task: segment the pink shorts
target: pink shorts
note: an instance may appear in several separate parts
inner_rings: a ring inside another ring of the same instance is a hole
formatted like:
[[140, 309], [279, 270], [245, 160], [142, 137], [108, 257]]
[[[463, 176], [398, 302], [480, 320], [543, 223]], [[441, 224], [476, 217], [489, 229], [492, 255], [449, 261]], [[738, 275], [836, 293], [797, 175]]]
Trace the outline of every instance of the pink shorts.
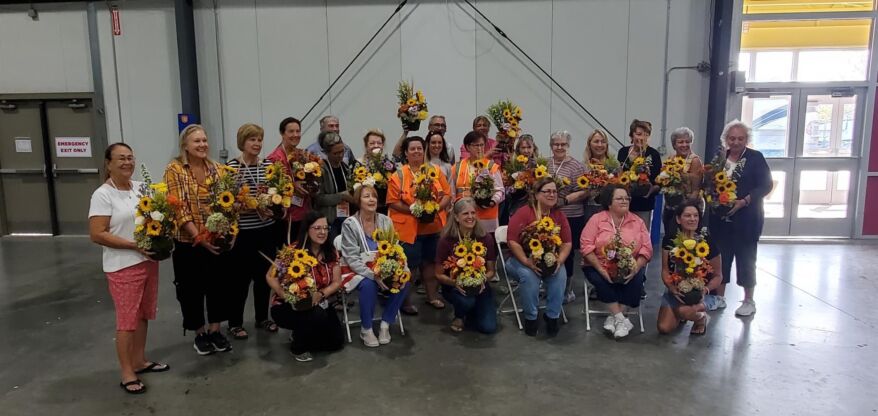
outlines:
[[108, 287], [116, 309], [116, 327], [118, 331], [136, 331], [139, 320], [154, 320], [156, 315], [157, 303], [158, 275], [158, 262], [152, 261], [146, 261], [111, 273], [106, 273], [108, 280]]

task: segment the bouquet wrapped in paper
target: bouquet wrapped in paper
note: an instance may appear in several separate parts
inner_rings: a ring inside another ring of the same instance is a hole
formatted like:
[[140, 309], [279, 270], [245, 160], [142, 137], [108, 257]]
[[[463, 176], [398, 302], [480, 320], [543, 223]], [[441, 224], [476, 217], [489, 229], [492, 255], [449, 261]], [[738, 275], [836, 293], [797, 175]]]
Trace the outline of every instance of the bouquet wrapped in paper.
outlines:
[[678, 291], [684, 304], [693, 305], [701, 302], [708, 281], [714, 272], [707, 258], [710, 253], [710, 247], [706, 240], [706, 230], [703, 230], [692, 238], [690, 238], [679, 232], [673, 241], [673, 247], [669, 254], [669, 261], [673, 267], [669, 276], [670, 282]]
[[389, 289], [391, 293], [395, 294], [401, 292], [412, 276], [407, 268], [407, 258], [400, 244], [398, 233], [392, 228], [387, 229], [376, 229], [373, 233], [372, 237], [377, 242], [378, 248], [378, 252], [375, 261], [371, 266], [376, 279], [382, 281]]
[[135, 214], [135, 226], [134, 239], [138, 248], [154, 253], [149, 256], [152, 260], [159, 261], [169, 258], [174, 248], [174, 236], [177, 230], [175, 208], [180, 206], [180, 201], [174, 196], [169, 194], [167, 185], [163, 182], [153, 183], [150, 174], [145, 166], [141, 164], [141, 171], [144, 181], [140, 189], [141, 196]]
[[401, 121], [404, 128], [409, 131], [417, 131], [420, 126], [420, 122], [428, 118], [428, 109], [423, 92], [419, 90], [415, 91], [412, 83], [404, 81], [400, 81], [397, 90], [397, 95], [399, 106], [397, 110], [397, 116]]
[[443, 263], [443, 268], [450, 271], [450, 277], [455, 281], [456, 285], [463, 289], [467, 296], [474, 296], [480, 293], [486, 281], [486, 276], [487, 272], [485, 256], [487, 252], [487, 247], [480, 242], [470, 239], [461, 239], [454, 247], [452, 254]]
[[437, 169], [430, 164], [423, 164], [414, 175], [414, 191], [415, 201], [410, 207], [411, 213], [422, 223], [433, 223], [440, 208], [438, 201], [440, 196], [436, 195], [433, 183], [439, 179], [439, 173]]
[[545, 278], [552, 276], [557, 269], [560, 251], [562, 243], [560, 236], [560, 228], [551, 217], [546, 216], [524, 228], [521, 235], [521, 241], [526, 254], [531, 258], [533, 262], [541, 271], [540, 277]]
[[286, 245], [278, 251], [271, 270], [269, 271], [280, 284], [284, 293], [284, 300], [296, 310], [309, 310], [313, 305], [312, 299], [318, 288], [310, 270], [318, 264], [318, 260], [309, 254], [307, 250], [297, 248], [293, 245]]
[[522, 119], [522, 111], [520, 107], [508, 100], [500, 101], [490, 106], [487, 110], [488, 114], [498, 131], [498, 134], [514, 139], [520, 136], [521, 130], [520, 123]]

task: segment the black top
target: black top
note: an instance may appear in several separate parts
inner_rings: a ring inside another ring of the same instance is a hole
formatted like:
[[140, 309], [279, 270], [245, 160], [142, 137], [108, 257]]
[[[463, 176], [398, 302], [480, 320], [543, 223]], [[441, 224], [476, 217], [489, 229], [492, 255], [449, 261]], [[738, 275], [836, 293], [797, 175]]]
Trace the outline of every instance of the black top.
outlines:
[[[651, 184], [655, 185], [655, 180], [661, 171], [662, 165], [661, 156], [657, 150], [648, 146], [643, 157], [651, 157], [649, 172], [649, 179]], [[658, 191], [647, 197], [633, 197], [630, 204], [630, 211], [635, 212], [652, 211], [655, 205], [655, 201]], [[630, 169], [634, 158], [628, 159], [631, 146], [625, 146], [619, 150], [617, 158], [622, 165], [622, 169], [626, 170]]]
[[759, 151], [748, 148], [743, 153], [741, 160], [746, 160], [736, 184], [737, 188], [736, 193], [738, 199], [744, 199], [749, 195], [751, 199], [750, 205], [744, 207], [738, 211], [726, 221], [711, 214], [709, 221], [712, 231], [719, 239], [739, 240], [754, 242], [758, 241], [764, 227], [764, 212], [763, 203], [764, 197], [774, 188], [770, 169], [763, 155]]

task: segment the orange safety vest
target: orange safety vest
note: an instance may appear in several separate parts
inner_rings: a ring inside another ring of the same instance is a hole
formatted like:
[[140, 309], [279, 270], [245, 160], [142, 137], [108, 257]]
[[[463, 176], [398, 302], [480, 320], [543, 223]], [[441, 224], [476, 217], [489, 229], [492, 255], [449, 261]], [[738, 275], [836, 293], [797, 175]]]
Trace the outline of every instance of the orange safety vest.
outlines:
[[[417, 235], [435, 234], [441, 231], [446, 222], [447, 214], [446, 210], [440, 209], [433, 223], [422, 223], [413, 215], [396, 210], [390, 207], [388, 213], [396, 230], [400, 236], [400, 240], [413, 245]], [[400, 202], [408, 206], [412, 205], [415, 201], [414, 188], [414, 177], [410, 165], [403, 165], [397, 171], [397, 175], [392, 175], [389, 179], [387, 199], [388, 206], [393, 202]], [[439, 179], [433, 183], [436, 194], [441, 195], [450, 195], [450, 185], [439, 167], [432, 165], [439, 175]]]
[[[456, 190], [455, 202], [464, 197], [471, 196], [470, 187], [471, 176], [469, 171], [471, 165], [466, 161], [469, 159], [463, 159], [452, 168], [451, 174], [454, 179], [454, 185]], [[477, 218], [484, 220], [494, 220], [499, 218], [499, 205], [494, 206], [489, 208], [477, 207]], [[499, 171], [499, 167], [492, 161], [487, 161], [486, 166], [491, 176]]]

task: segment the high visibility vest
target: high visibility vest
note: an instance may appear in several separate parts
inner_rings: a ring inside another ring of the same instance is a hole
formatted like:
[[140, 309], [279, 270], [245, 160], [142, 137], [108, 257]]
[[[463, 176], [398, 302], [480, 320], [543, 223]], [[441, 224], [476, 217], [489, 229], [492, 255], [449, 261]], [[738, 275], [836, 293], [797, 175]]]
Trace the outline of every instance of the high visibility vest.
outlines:
[[[438, 233], [444, 227], [447, 215], [446, 210], [439, 210], [433, 223], [422, 223], [413, 215], [389, 208], [388, 214], [400, 236], [400, 240], [410, 244], [414, 243], [417, 235]], [[403, 165], [397, 170], [396, 175], [391, 176], [388, 187], [394, 187], [394, 193], [388, 192], [389, 198], [392, 193], [394, 197], [388, 201], [398, 201], [409, 206], [415, 202], [414, 193], [414, 175], [409, 165]], [[437, 193], [441, 191], [448, 195], [450, 191], [444, 175], [438, 167], [431, 164], [439, 175], [439, 179], [434, 182], [434, 189]]]
[[[467, 196], [471, 196], [470, 187], [471, 178], [470, 165], [465, 158], [457, 163], [452, 169], [452, 176], [456, 191], [455, 201]], [[499, 205], [487, 208], [477, 207], [477, 215], [479, 219], [486, 220], [498, 219], [499, 215]], [[499, 171], [499, 167], [492, 161], [487, 161], [486, 166], [489, 173], [493, 175]]]

